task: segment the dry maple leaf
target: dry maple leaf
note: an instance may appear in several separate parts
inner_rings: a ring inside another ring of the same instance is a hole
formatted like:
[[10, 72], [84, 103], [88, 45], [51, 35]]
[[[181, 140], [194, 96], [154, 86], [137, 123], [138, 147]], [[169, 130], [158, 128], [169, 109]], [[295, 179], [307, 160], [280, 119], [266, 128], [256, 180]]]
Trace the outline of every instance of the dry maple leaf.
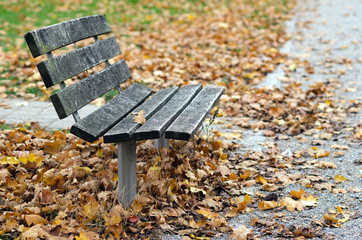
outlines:
[[300, 201], [303, 205], [305, 207], [313, 207], [317, 205], [317, 200], [314, 196], [310, 195], [306, 197], [302, 197]]
[[303, 189], [298, 190], [300, 191], [291, 191], [290, 194], [291, 194], [293, 198], [297, 199], [301, 199], [304, 195], [305, 197], [305, 193]]
[[199, 208], [201, 209], [196, 210], [196, 212], [204, 216], [209, 219], [215, 218], [219, 216], [219, 214], [217, 213], [212, 212], [211, 210], [206, 208], [200, 207]]
[[53, 237], [43, 229], [42, 229], [41, 225], [36, 225], [28, 229], [24, 232], [22, 233], [21, 238], [24, 239], [50, 239]]
[[347, 179], [342, 175], [336, 175], [334, 178], [336, 183], [346, 182], [344, 181], [349, 180]]
[[25, 220], [28, 226], [32, 225], [32, 224], [36, 225], [39, 224], [43, 225], [48, 223], [48, 221], [42, 217], [38, 215], [34, 214], [28, 214], [30, 215], [25, 215]]
[[239, 227], [234, 229], [233, 230], [232, 234], [230, 235], [228, 239], [237, 240], [246, 240], [254, 233], [252, 229], [247, 228], [243, 225]]
[[133, 113], [136, 114], [133, 118], [134, 122], [141, 124], [143, 124], [147, 121], [146, 120], [144, 116], [144, 112], [145, 111], [141, 110], [137, 113]]
[[301, 202], [293, 200], [292, 198], [288, 197], [285, 198], [281, 200], [283, 201], [280, 202], [280, 206], [281, 208], [286, 207], [288, 211], [294, 211], [296, 208], [298, 211], [302, 211], [303, 209], [303, 204]]

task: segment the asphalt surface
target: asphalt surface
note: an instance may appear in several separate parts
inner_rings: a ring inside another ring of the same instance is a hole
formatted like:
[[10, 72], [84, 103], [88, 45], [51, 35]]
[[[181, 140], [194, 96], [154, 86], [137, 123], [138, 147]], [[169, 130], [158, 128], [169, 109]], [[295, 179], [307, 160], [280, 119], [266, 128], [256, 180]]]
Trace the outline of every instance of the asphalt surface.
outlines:
[[[362, 63], [361, 59], [362, 55], [362, 0], [345, 1], [341, 0], [328, 1], [324, 0], [299, 1], [298, 6], [295, 10], [295, 15], [291, 21], [287, 22], [287, 30], [292, 37], [281, 50], [291, 58], [296, 58], [309, 61], [316, 71], [311, 75], [301, 68], [292, 73], [287, 77], [301, 83], [304, 90], [308, 89], [309, 85], [318, 82], [326, 82], [332, 79], [338, 79], [341, 85], [336, 91], [334, 99], [343, 100], [347, 102], [351, 100], [361, 102], [362, 96]], [[312, 222], [322, 218], [331, 209], [335, 209], [337, 205], [344, 206], [356, 214], [339, 228], [323, 227], [322, 232], [324, 237], [317, 237], [313, 239], [362, 239], [361, 193], [333, 194], [327, 191], [314, 191], [309, 193], [319, 195], [317, 207], [299, 213], [284, 211], [282, 212], [288, 216], [287, 221], [280, 224], [299, 226], [307, 226]], [[362, 185], [361, 177], [362, 169], [360, 164], [355, 164], [362, 159], [361, 142], [351, 143], [348, 133], [343, 133], [333, 139], [335, 143], [348, 145], [351, 149], [342, 157], [326, 157], [321, 160], [333, 162], [337, 165], [336, 169], [321, 170], [318, 174], [326, 178], [331, 179], [339, 173], [351, 180], [343, 183], [340, 187], [347, 189], [353, 187], [361, 189]], [[241, 143], [244, 147], [239, 150], [241, 154], [247, 150], [262, 151], [263, 147], [257, 143], [270, 141], [260, 133], [255, 133], [251, 131], [244, 131]], [[309, 143], [313, 138], [305, 136], [309, 141], [302, 143], [293, 138], [275, 141], [280, 151], [292, 152], [299, 149], [307, 149], [313, 145]], [[258, 87], [273, 87], [283, 88], [287, 83], [282, 83], [285, 76], [283, 68], [287, 66], [281, 65], [262, 82]], [[240, 214], [229, 222], [236, 227], [241, 224], [251, 228], [248, 224], [253, 216], [264, 219], [271, 219], [274, 213], [256, 211], [250, 214]], [[346, 125], [362, 125], [361, 108], [357, 114], [349, 115], [344, 120]], [[283, 189], [285, 193], [299, 189], [298, 184], [292, 184]], [[351, 64], [334, 64], [347, 59]], [[333, 142], [328, 142], [323, 147], [329, 150]], [[261, 239], [277, 239], [272, 236], [262, 236]], [[226, 236], [220, 239], [226, 239]]]

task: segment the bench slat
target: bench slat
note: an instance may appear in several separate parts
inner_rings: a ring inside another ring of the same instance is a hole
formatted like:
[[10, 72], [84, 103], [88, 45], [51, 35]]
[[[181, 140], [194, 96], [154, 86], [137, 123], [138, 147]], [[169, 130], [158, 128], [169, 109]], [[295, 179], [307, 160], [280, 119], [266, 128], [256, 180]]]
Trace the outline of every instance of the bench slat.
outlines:
[[[108, 132], [104, 136], [104, 142], [107, 143], [121, 142], [130, 140], [133, 136], [133, 134], [136, 130], [136, 129], [142, 125], [136, 122], [135, 122], [133, 118], [136, 115], [130, 114], [126, 118], [122, 120], [116, 125]], [[144, 112], [144, 116], [146, 120], [150, 118], [153, 114], [165, 105], [173, 95], [177, 92], [178, 88], [174, 87], [175, 88], [161, 89], [156, 93], [149, 99], [141, 105], [136, 108], [133, 112], [136, 113], [143, 109]]]
[[104, 69], [89, 77], [67, 87], [62, 89], [50, 96], [53, 104], [60, 119], [64, 118], [68, 116], [74, 112], [78, 110], [90, 102], [117, 86], [131, 77], [130, 71], [125, 61], [122, 60]]
[[111, 32], [111, 29], [104, 15], [95, 15], [93, 16], [83, 17], [49, 26], [26, 33], [24, 37], [34, 58], [70, 44], [87, 38], [104, 34]]
[[156, 113], [139, 128], [138, 128], [134, 134], [135, 139], [138, 140], [153, 139], [160, 138], [163, 133], [172, 122], [182, 111], [191, 101], [202, 88], [201, 84], [197, 85], [188, 85], [181, 88], [167, 103], [167, 104]]
[[133, 85], [108, 102], [103, 106], [79, 121], [71, 127], [70, 132], [79, 137], [89, 142], [93, 142], [103, 135], [116, 124], [151, 95], [152, 91], [151, 89], [147, 87], [140, 84], [133, 84]]
[[194, 134], [204, 120], [207, 114], [216, 104], [220, 97], [224, 91], [223, 87], [212, 85], [206, 85], [193, 100], [168, 128], [165, 133], [165, 137], [168, 139], [189, 140]]
[[102, 63], [109, 59], [114, 57], [121, 53], [120, 49], [114, 36], [101, 41], [99, 41], [93, 44], [56, 57], [51, 59], [46, 60], [42, 62], [37, 65], [39, 71], [46, 86], [46, 87], [50, 87], [56, 84], [74, 76], [89, 69]]

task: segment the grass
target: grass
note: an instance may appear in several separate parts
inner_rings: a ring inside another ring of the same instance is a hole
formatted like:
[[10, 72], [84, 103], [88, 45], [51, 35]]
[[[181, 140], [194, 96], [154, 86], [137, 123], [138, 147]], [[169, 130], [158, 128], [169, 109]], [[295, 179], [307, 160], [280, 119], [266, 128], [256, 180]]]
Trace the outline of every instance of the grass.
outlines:
[[95, 0], [75, 1], [62, 1], [50, 0], [46, 1], [40, 0], [0, 0], [0, 46], [6, 51], [10, 51], [19, 48], [24, 49], [26, 46], [22, 36], [27, 32], [42, 27], [63, 21], [79, 17], [97, 14], [105, 14], [111, 23], [124, 24], [131, 22], [136, 24], [138, 29], [145, 29], [148, 25], [156, 20], [158, 16], [174, 16], [179, 14], [192, 13], [206, 5], [205, 1], [185, 0], [177, 1], [155, 0], [123, 0], [119, 1], [115, 0], [107, 0], [101, 1]]

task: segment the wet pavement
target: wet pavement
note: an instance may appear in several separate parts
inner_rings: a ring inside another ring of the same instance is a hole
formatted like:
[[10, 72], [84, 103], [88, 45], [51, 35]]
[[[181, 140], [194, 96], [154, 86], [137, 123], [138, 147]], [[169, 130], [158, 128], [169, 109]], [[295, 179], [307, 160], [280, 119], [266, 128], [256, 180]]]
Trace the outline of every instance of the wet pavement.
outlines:
[[[25, 123], [38, 122], [41, 128], [45, 128], [49, 130], [58, 129], [67, 129], [71, 127], [75, 122], [72, 116], [67, 116], [69, 117], [63, 119], [59, 119], [57, 114], [51, 102], [29, 101], [23, 99], [7, 100], [0, 100], [0, 106], [3, 106], [0, 109], [0, 120], [4, 119], [7, 124], [21, 124]], [[80, 116], [83, 117], [87, 115], [97, 109], [99, 107], [92, 105], [87, 105], [79, 111]]]

